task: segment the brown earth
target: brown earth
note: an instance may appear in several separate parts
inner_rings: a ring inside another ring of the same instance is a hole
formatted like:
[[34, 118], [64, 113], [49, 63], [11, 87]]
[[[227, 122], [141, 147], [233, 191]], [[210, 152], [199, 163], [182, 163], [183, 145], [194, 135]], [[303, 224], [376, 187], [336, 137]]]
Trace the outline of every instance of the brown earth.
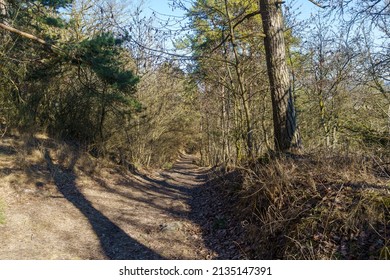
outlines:
[[0, 139], [0, 259], [236, 259], [241, 258], [239, 241], [234, 228], [224, 212], [225, 207], [211, 186], [206, 184], [208, 170], [194, 165], [195, 157], [190, 155], [182, 155], [170, 170], [151, 170], [134, 174], [120, 167], [108, 164], [101, 166], [92, 158], [65, 144], [60, 144], [43, 136], [26, 140], [16, 136]]

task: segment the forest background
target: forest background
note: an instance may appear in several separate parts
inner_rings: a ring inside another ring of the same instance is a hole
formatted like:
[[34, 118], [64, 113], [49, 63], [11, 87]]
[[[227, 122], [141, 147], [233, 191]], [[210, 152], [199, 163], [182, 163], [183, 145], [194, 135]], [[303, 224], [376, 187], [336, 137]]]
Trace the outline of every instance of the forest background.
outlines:
[[[262, 244], [270, 235], [277, 244], [284, 244], [283, 251], [264, 256], [255, 249], [253, 254], [259, 257], [287, 257], [292, 258], [354, 255], [358, 258], [389, 256], [389, 226], [390, 88], [390, 1], [346, 1], [340, 0], [275, 2], [247, 0], [219, 0], [169, 1], [173, 14], [167, 15], [151, 2], [88, 0], [44, 0], [34, 1], [0, 0], [0, 136], [15, 133], [32, 136], [38, 132], [68, 142], [96, 158], [108, 160], [132, 170], [139, 168], [170, 168], [181, 152], [198, 154], [198, 165], [214, 167], [227, 193], [243, 198], [240, 206], [262, 232], [251, 235], [254, 243]], [[280, 20], [282, 40], [272, 49], [272, 42], [267, 42], [267, 16]], [[357, 248], [340, 249], [345, 242], [350, 241], [362, 246], [372, 239], [381, 241], [362, 256]], [[308, 235], [316, 237], [316, 245], [303, 242]], [[281, 68], [272, 68], [272, 54], [276, 62], [283, 61]], [[290, 239], [280, 232], [287, 229], [295, 235]], [[382, 191], [372, 193], [375, 185]], [[309, 17], [308, 4], [313, 12]]]

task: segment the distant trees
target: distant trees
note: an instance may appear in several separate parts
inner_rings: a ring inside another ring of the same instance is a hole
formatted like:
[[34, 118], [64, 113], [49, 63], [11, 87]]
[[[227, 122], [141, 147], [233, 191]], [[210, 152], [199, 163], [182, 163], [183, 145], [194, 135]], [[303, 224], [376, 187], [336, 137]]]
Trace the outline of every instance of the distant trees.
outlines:
[[198, 150], [204, 164], [216, 164], [221, 162], [236, 164], [255, 159], [272, 150], [283, 152], [299, 146], [302, 140], [308, 148], [345, 149], [351, 147], [381, 147], [389, 143], [390, 119], [389, 61], [388, 44], [390, 40], [387, 15], [389, 7], [386, 1], [365, 2], [359, 6], [360, 1], [319, 1], [325, 6], [336, 4], [339, 9], [327, 8], [303, 26], [304, 33], [296, 33], [293, 26], [284, 27], [281, 1], [193, 0], [188, 8], [179, 0], [173, 2], [186, 9], [187, 33], [182, 39], [174, 42], [175, 46], [189, 49], [192, 57], [170, 56], [164, 49], [169, 31], [157, 26], [153, 18], [143, 16], [142, 5], [131, 10], [124, 2], [87, 0], [65, 1], [0, 1], [0, 135], [10, 127], [32, 131], [43, 130], [54, 136], [78, 141], [84, 144], [93, 155], [107, 157], [118, 162], [145, 165], [168, 165], [183, 149]]
[[265, 68], [264, 49], [260, 47], [262, 40], [262, 32], [257, 3], [253, 1], [196, 1], [188, 11], [189, 23], [194, 33], [187, 38], [196, 58], [192, 73], [198, 84], [201, 92], [200, 97], [200, 109], [202, 113], [201, 129], [203, 137], [202, 153], [204, 161], [213, 163], [223, 161], [236, 163], [249, 158], [254, 158], [260, 153], [268, 149], [268, 139], [270, 135], [269, 110], [261, 110], [269, 96], [264, 95], [267, 83], [264, 79]]
[[301, 130], [304, 141], [311, 148], [322, 148], [345, 151], [351, 148], [360, 149], [382, 150], [384, 144], [389, 143], [386, 135], [388, 115], [384, 112], [388, 110], [388, 103], [386, 95], [386, 71], [379, 67], [386, 59], [384, 49], [389, 40], [376, 21], [380, 16], [371, 18], [366, 14], [368, 7], [384, 8], [382, 1], [376, 1], [371, 3], [358, 1], [342, 1], [336, 2], [322, 1], [326, 8], [319, 11], [308, 23], [302, 35], [300, 57], [294, 63], [294, 69], [297, 74], [297, 105], [301, 122]]
[[132, 162], [140, 165], [149, 166], [169, 166], [176, 158], [180, 150], [182, 152], [198, 146], [199, 138], [199, 121], [197, 89], [191, 80], [178, 66], [173, 63], [165, 62], [155, 67], [154, 70], [145, 74], [138, 85], [138, 91], [136, 95], [143, 105], [143, 110], [141, 114], [135, 116], [131, 122], [133, 127], [128, 131], [131, 145], [131, 154]]
[[300, 102], [306, 102], [305, 107], [302, 114], [305, 120], [302, 124], [306, 131], [307, 139], [309, 145], [313, 145], [311, 138], [315, 141], [317, 146], [329, 148], [337, 148], [339, 137], [343, 126], [351, 108], [350, 107], [356, 86], [353, 81], [354, 73], [354, 67], [356, 64], [356, 55], [353, 51], [351, 46], [347, 43], [345, 34], [335, 34], [329, 19], [321, 17], [317, 15], [312, 22], [311, 28], [306, 31], [310, 40], [306, 40], [302, 45], [303, 53], [305, 61], [302, 65], [303, 75], [299, 78], [299, 82], [301, 93], [301, 98]]

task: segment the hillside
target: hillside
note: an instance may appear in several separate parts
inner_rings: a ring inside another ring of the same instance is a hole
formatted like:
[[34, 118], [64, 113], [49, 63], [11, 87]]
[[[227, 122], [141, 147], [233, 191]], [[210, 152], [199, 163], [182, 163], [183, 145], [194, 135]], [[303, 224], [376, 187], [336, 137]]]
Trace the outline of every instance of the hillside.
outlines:
[[315, 259], [390, 259], [390, 164], [373, 157], [361, 156], [355, 154], [345, 155], [331, 155], [317, 154], [291, 155], [280, 157], [264, 157], [241, 168], [233, 169], [227, 176], [225, 171], [220, 179], [213, 182], [232, 197], [238, 197], [233, 207], [237, 218], [245, 223], [245, 240], [251, 245], [250, 258], [259, 259]]

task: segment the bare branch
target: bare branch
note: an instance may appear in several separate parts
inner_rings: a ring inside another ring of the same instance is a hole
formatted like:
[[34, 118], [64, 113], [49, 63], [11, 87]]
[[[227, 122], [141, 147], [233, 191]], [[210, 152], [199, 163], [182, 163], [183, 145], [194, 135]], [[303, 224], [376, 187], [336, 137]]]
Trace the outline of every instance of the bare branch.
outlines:
[[[245, 20], [248, 19], [249, 19], [261, 13], [260, 12], [258, 9], [257, 11], [250, 13], [244, 16], [243, 18], [238, 21], [233, 25], [233, 29], [234, 29]], [[213, 52], [220, 48], [230, 37], [230, 34], [228, 34], [218, 45], [211, 50], [211, 52]], [[259, 37], [263, 37], [264, 39], [265, 35], [262, 33], [258, 34]]]
[[330, 6], [326, 5], [328, 6], [324, 6], [318, 2], [314, 0], [307, 0], [309, 1], [316, 6], [320, 8], [324, 9]]

